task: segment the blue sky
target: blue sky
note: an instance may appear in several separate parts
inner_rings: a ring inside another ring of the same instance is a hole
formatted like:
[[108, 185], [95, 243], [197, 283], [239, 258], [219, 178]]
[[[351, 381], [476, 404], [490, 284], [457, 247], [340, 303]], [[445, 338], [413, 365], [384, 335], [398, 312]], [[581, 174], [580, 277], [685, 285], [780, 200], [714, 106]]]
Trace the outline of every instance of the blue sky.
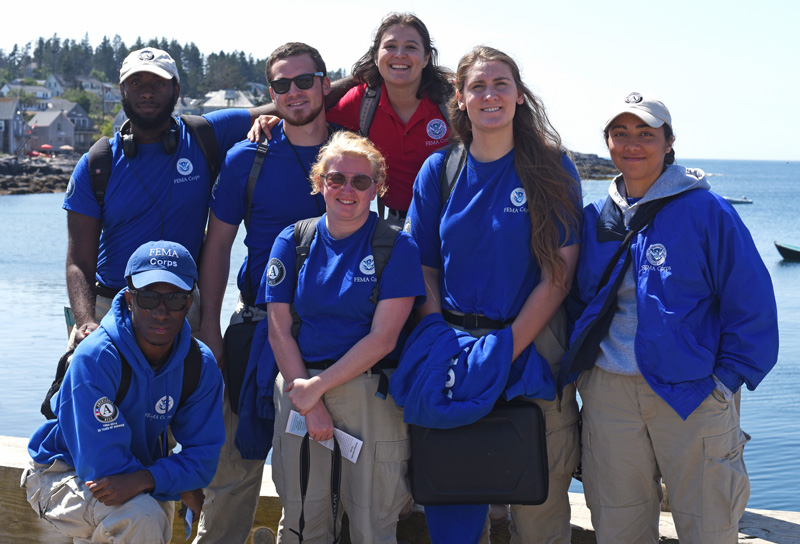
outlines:
[[198, 3], [181, 0], [161, 3], [156, 11], [151, 3], [125, 3], [112, 15], [106, 2], [82, 1], [79, 9], [72, 9], [59, 0], [40, 0], [34, 12], [18, 1], [3, 10], [4, 20], [20, 22], [4, 26], [0, 45], [7, 53], [12, 46], [55, 34], [78, 41], [88, 32], [91, 43], [97, 47], [104, 34], [111, 38], [118, 33], [129, 46], [138, 38], [174, 38], [181, 43], [195, 42], [203, 53], [238, 50], [262, 58], [286, 41], [303, 41], [319, 48], [330, 69], [348, 68], [367, 49], [379, 20], [390, 11], [413, 11], [426, 23], [439, 50], [441, 63], [454, 69], [460, 57], [474, 45], [486, 44], [507, 52], [520, 63], [526, 83], [542, 97], [555, 126], [569, 149], [607, 156], [600, 132], [610, 108], [632, 91], [656, 95], [670, 108], [677, 139], [675, 145], [678, 161], [690, 166], [689, 158], [800, 160], [800, 29], [800, 3], [784, 0], [764, 0], [757, 2], [707, 0], [659, 2], [606, 0], [501, 2], [488, 0], [386, 2], [382, 0], [338, 2], [335, 13], [328, 1], [263, 2], [264, 10], [248, 9], [243, 2]]

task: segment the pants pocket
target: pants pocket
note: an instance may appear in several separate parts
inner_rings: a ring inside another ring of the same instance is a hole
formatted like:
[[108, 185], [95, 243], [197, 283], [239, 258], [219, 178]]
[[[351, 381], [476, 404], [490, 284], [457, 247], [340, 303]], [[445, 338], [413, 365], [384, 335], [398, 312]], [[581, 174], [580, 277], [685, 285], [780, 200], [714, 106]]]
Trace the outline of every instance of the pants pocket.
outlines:
[[705, 437], [703, 441], [705, 458], [702, 481], [703, 530], [708, 533], [728, 531], [736, 526], [745, 509], [750, 492], [750, 485], [743, 457], [743, 450], [750, 437], [737, 426], [729, 431], [719, 436]]
[[408, 461], [410, 457], [410, 440], [376, 442], [375, 461], [373, 468], [373, 498], [377, 500], [379, 506], [378, 521], [385, 521], [391, 516], [396, 517], [411, 497], [410, 486], [408, 479]]

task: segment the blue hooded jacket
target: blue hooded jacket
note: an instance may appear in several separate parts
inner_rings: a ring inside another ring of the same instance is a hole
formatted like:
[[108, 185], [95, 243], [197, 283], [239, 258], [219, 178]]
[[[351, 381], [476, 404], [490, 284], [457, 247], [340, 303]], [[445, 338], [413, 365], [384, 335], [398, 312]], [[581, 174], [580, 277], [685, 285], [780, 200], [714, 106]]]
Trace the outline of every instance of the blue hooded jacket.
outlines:
[[[191, 344], [190, 328], [187, 321], [175, 340], [169, 359], [155, 372], [149, 364], [136, 343], [129, 311], [124, 301], [123, 290], [113, 300], [111, 311], [102, 320], [99, 328], [86, 338], [76, 349], [58, 394], [53, 397], [52, 407], [57, 419], [47, 421], [34, 432], [28, 444], [29, 453], [35, 462], [48, 465], [59, 458], [75, 469], [78, 477], [83, 482], [145, 469], [150, 471], [156, 483], [151, 496], [161, 501], [178, 500], [181, 492], [207, 487], [214, 475], [225, 436], [222, 412], [222, 379], [211, 351], [201, 343], [202, 367], [199, 384], [176, 413], [183, 382], [183, 363]], [[113, 404], [121, 378], [120, 351], [132, 367], [130, 387], [119, 407]], [[182, 448], [180, 452], [168, 456], [166, 437], [167, 425]]]
[[[573, 291], [572, 309], [583, 309], [576, 321], [570, 345], [597, 314], [621, 268], [624, 254], [617, 263], [606, 286], [597, 293], [597, 287], [607, 264], [617, 248], [631, 218], [642, 204], [661, 198], [678, 195], [657, 213], [652, 225], [634, 236], [630, 248], [632, 259], [630, 270], [636, 284], [636, 331], [632, 343], [638, 370], [650, 386], [685, 420], [715, 388], [714, 376], [735, 393], [743, 383], [753, 390], [777, 361], [778, 345], [777, 309], [771, 279], [748, 230], [730, 204], [711, 191], [702, 171], [672, 165], [667, 168], [639, 202], [629, 207], [624, 197], [624, 184], [620, 175], [612, 182], [608, 196], [585, 207], [581, 249]], [[578, 372], [569, 373], [567, 383], [576, 379]]]

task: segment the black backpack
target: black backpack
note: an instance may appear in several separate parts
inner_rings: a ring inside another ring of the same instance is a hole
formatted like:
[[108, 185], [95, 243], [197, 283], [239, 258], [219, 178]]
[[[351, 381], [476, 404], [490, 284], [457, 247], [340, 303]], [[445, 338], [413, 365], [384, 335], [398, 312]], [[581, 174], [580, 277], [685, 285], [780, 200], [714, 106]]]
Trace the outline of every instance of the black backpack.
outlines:
[[[205, 117], [192, 115], [182, 115], [181, 119], [197, 141], [205, 157], [210, 175], [209, 193], [213, 186], [219, 173], [221, 165], [218, 149], [218, 144], [212, 127]], [[104, 198], [112, 168], [112, 160], [110, 144], [108, 137], [102, 137], [92, 145], [88, 153], [88, 168], [91, 186], [97, 201], [102, 208], [104, 204]]]
[[[195, 390], [199, 382], [202, 364], [202, 355], [199, 345], [195, 339], [191, 338], [190, 348], [184, 360], [184, 370], [182, 388], [180, 399], [176, 408], [176, 413]], [[57, 419], [51, 408], [51, 399], [59, 390], [75, 349], [70, 349], [59, 360], [55, 377], [41, 406], [41, 413], [49, 420]], [[121, 358], [121, 378], [114, 401], [117, 407], [124, 399], [130, 386], [132, 371], [131, 365], [111, 341]]]

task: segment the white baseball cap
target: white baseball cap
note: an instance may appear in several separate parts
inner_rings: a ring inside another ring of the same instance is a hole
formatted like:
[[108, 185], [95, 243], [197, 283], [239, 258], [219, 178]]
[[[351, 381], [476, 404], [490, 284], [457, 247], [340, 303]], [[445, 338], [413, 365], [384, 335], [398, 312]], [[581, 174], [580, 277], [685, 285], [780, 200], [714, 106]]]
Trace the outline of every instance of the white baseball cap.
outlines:
[[671, 117], [669, 111], [663, 103], [650, 97], [647, 97], [637, 92], [632, 92], [625, 98], [624, 103], [608, 118], [603, 130], [607, 130], [613, 121], [620, 115], [626, 113], [630, 113], [640, 118], [648, 125], [653, 128], [657, 128], [665, 124], [672, 126]]
[[149, 72], [165, 79], [171, 79], [174, 77], [179, 84], [180, 82], [177, 67], [175, 62], [167, 52], [156, 48], [150, 47], [131, 52], [125, 59], [120, 70], [120, 83], [124, 82], [129, 76], [139, 72]]

